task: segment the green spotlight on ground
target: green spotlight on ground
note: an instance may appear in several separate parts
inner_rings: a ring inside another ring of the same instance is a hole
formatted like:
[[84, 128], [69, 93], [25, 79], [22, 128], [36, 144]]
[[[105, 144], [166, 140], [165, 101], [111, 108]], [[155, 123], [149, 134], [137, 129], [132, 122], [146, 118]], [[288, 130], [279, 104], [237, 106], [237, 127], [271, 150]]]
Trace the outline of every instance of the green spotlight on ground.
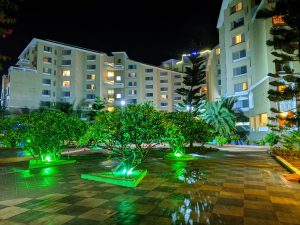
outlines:
[[50, 156], [46, 156], [45, 161], [50, 162], [51, 161], [51, 157]]
[[181, 157], [183, 155], [180, 153], [175, 153], [176, 158], [177, 157]]

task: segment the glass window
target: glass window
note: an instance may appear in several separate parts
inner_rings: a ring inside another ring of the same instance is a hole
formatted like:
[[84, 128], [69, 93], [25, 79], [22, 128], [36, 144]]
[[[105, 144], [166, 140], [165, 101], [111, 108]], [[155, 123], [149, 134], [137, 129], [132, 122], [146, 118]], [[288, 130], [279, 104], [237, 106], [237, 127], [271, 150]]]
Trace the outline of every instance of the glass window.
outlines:
[[128, 69], [136, 69], [138, 67], [135, 65], [128, 65]]
[[88, 74], [87, 76], [87, 80], [95, 80], [96, 79], [96, 75], [94, 74]]
[[87, 58], [87, 60], [92, 61], [92, 60], [96, 60], [96, 55], [88, 55]]
[[249, 100], [247, 99], [243, 99], [245, 100], [240, 100], [235, 103], [235, 108], [238, 108], [236, 109], [241, 108], [248, 108], [249, 106]]
[[181, 99], [181, 97], [179, 96], [175, 96], [174, 99], [176, 101], [180, 101]]
[[160, 76], [163, 77], [167, 76], [169, 74], [166, 72], [160, 72]]
[[121, 81], [121, 76], [116, 76], [116, 81]]
[[243, 83], [239, 83], [234, 85], [234, 90], [235, 92], [239, 92], [247, 90], [248, 88], [247, 82], [241, 82]]
[[71, 64], [71, 60], [62, 60], [61, 65], [64, 66], [70, 66]]
[[43, 60], [44, 63], [52, 63], [52, 58], [50, 57], [44, 57]]
[[145, 96], [147, 98], [152, 98], [153, 97], [153, 93], [146, 93]]
[[168, 83], [168, 80], [160, 80], [160, 83]]
[[215, 51], [217, 56], [220, 55], [221, 51], [220, 48], [216, 48], [216, 50]]
[[232, 57], [233, 61], [235, 61], [246, 57], [246, 50], [245, 49], [235, 52], [232, 53]]
[[95, 70], [96, 69], [96, 65], [87, 65], [87, 70]]
[[256, 128], [264, 126], [267, 126], [268, 122], [268, 117], [267, 113], [261, 113], [263, 114], [258, 114], [256, 117]]
[[62, 55], [71, 55], [71, 50], [62, 50]]
[[109, 78], [113, 78], [114, 76], [114, 72], [108, 71], [107, 76]]
[[246, 74], [247, 72], [247, 66], [241, 66], [243, 67], [238, 67], [233, 69], [233, 76], [237, 76]]
[[153, 77], [145, 77], [145, 81], [153, 81]]
[[137, 82], [128, 82], [128, 86], [131, 87], [136, 87], [137, 86]]
[[153, 89], [153, 85], [145, 85], [145, 89]]
[[116, 98], [119, 99], [121, 98], [121, 94], [116, 94]]
[[87, 90], [95, 90], [95, 84], [87, 84], [86, 87]]
[[174, 86], [180, 86], [181, 84], [181, 82], [176, 82], [175, 81]]
[[51, 85], [51, 80], [49, 79], [43, 79], [42, 84], [45, 85]]
[[52, 72], [51, 68], [44, 67], [43, 69], [43, 73], [46, 74], [51, 74], [51, 70]]
[[168, 105], [168, 103], [166, 102], [161, 102], [160, 105], [162, 107], [167, 107]]
[[45, 96], [51, 96], [51, 91], [49, 90], [42, 90], [42, 95]]
[[70, 70], [63, 70], [62, 73], [63, 76], [70, 76]]
[[168, 99], [168, 95], [163, 94], [162, 96], [161, 94], [161, 99]]
[[230, 8], [230, 14], [233, 14], [242, 10], [243, 8], [242, 2], [240, 2]]
[[128, 74], [128, 77], [131, 78], [136, 78], [136, 73], [132, 72]]
[[239, 27], [244, 25], [244, 17], [242, 17], [238, 19], [231, 22], [231, 30], [232, 30]]
[[108, 95], [114, 95], [114, 90], [112, 89], [108, 89]]
[[96, 94], [87, 94], [87, 99], [90, 100], [94, 100], [96, 98], [95, 95]]
[[241, 43], [245, 41], [245, 37], [244, 33], [240, 33], [242, 34], [238, 34], [232, 37], [232, 45], [235, 45]]
[[137, 94], [137, 90], [129, 90], [129, 93], [127, 94], [132, 95], [136, 95]]
[[44, 46], [44, 52], [52, 52], [52, 48], [47, 46]]
[[71, 86], [71, 82], [69, 81], [63, 81], [62, 86], [65, 87], [70, 87]]
[[173, 77], [176, 79], [180, 79], [181, 77], [181, 75], [179, 74], [177, 74]]
[[145, 69], [145, 73], [153, 73], [153, 69]]
[[162, 92], [167, 92], [168, 90], [168, 88], [166, 87], [161, 87], [160, 90]]

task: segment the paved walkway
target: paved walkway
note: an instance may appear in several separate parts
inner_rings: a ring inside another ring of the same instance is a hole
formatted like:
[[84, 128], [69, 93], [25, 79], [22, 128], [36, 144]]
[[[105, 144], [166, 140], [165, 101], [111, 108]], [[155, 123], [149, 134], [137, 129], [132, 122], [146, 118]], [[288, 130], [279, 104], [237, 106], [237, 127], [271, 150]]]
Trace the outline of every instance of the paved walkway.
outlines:
[[144, 163], [144, 167], [148, 169], [148, 174], [137, 188], [126, 188], [80, 179], [80, 173], [107, 170], [108, 163], [101, 163], [101, 160], [82, 160], [75, 164], [30, 171], [26, 169], [26, 164], [15, 167], [10, 166], [0, 167], [0, 225], [11, 225], [30, 224], [34, 225], [51, 224], [55, 225], [104, 224], [156, 224], [227, 224], [231, 225], [238, 224], [260, 225], [277, 224], [300, 224], [300, 184], [286, 181], [282, 175], [288, 172], [265, 152], [251, 151], [253, 152], [221, 152], [199, 155], [197, 159], [192, 161], [171, 161], [163, 160], [161, 156], [151, 157]]

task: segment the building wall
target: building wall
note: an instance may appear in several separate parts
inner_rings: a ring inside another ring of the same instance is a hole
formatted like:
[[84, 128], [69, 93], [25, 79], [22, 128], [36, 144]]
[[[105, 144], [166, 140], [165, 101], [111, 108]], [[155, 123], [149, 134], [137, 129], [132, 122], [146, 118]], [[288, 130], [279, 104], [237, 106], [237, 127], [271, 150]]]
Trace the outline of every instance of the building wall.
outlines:
[[[33, 39], [20, 55], [17, 67], [11, 69], [8, 74], [10, 78], [10, 91], [8, 107], [21, 108], [25, 107], [36, 109], [40, 107], [42, 102], [43, 106], [54, 106], [55, 102], [67, 102], [73, 104], [74, 109], [81, 108], [86, 109], [90, 108], [96, 97], [99, 97], [107, 102], [109, 106], [119, 105], [123, 99], [129, 104], [151, 101], [156, 105], [158, 110], [169, 111], [173, 111], [174, 100], [174, 82], [181, 82], [184, 74], [179, 72], [168, 70], [129, 59], [125, 52], [113, 52], [110, 57], [106, 54], [84, 49], [55, 42]], [[145, 89], [146, 85], [153, 85], [153, 90]], [[153, 93], [153, 96], [146, 96], [147, 93]], [[128, 75], [135, 72], [136, 77]], [[152, 77], [152, 80], [146, 80], [146, 77]]]

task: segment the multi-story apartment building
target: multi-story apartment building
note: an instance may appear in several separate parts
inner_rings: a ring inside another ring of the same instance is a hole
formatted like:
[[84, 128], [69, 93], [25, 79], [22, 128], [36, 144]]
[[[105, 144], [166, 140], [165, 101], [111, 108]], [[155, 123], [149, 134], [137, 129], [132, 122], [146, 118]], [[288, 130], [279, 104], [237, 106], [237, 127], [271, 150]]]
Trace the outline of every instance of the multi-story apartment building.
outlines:
[[[269, 131], [268, 124], [268, 118], [271, 114], [270, 107], [277, 107], [284, 112], [295, 108], [295, 101], [283, 102], [277, 105], [267, 99], [267, 93], [271, 86], [269, 85], [270, 79], [266, 74], [275, 72], [281, 69], [282, 65], [275, 65], [273, 62], [274, 58], [270, 53], [274, 50], [266, 45], [266, 41], [272, 38], [269, 32], [272, 25], [277, 20], [267, 19], [260, 19], [256, 18], [257, 12], [264, 7], [271, 7], [275, 0], [223, 0], [217, 26], [219, 30], [219, 51], [220, 57], [221, 89], [221, 96], [232, 96], [238, 99], [235, 107], [241, 110], [249, 117], [250, 133], [250, 139], [260, 139]], [[298, 70], [300, 69], [299, 63], [295, 63], [290, 66]]]
[[182, 87], [182, 81], [183, 73], [162, 68], [150, 65], [129, 59], [125, 52], [112, 52], [111, 56], [104, 53], [47, 40], [42, 40], [34, 38], [23, 51], [19, 57], [17, 65], [9, 68], [8, 75], [3, 77], [2, 100], [9, 110], [13, 111], [22, 108], [37, 109], [42, 106], [47, 107], [52, 107], [57, 102], [67, 102], [73, 104], [74, 108], [89, 109], [98, 96], [107, 102], [109, 106], [120, 104], [122, 100], [128, 103], [139, 103], [149, 101], [153, 102], [156, 106], [158, 110], [169, 111], [173, 111], [173, 105], [181, 101], [181, 97], [175, 93], [175, 89]]

